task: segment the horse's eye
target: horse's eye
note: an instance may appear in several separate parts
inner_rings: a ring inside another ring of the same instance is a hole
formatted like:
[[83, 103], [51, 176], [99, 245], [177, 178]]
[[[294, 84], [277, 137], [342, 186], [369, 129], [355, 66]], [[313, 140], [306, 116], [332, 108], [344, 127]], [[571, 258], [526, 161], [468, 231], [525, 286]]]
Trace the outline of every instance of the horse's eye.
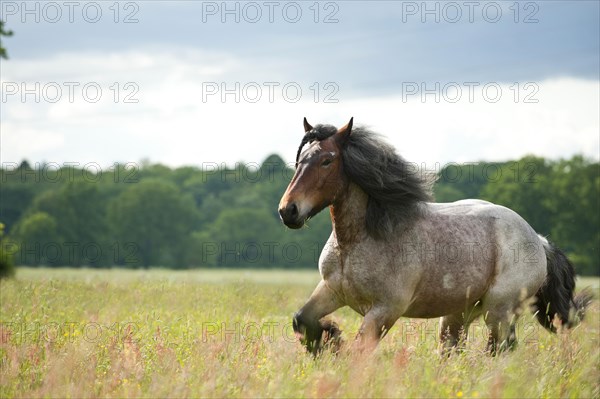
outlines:
[[330, 165], [332, 163], [332, 159], [328, 159], [330, 158], [326, 159], [322, 162], [321, 166], [325, 167]]

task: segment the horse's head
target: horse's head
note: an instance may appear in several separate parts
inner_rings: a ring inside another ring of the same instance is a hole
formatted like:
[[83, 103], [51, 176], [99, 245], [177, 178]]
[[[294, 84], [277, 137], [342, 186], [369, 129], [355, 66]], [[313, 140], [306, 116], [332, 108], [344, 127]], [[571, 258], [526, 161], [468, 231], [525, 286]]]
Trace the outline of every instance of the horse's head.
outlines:
[[[329, 126], [318, 126], [314, 129], [304, 118], [305, 136], [298, 154], [296, 162], [296, 171], [279, 204], [279, 213], [284, 225], [296, 229], [302, 227], [307, 219], [315, 215], [323, 209], [333, 203], [337, 195], [348, 184], [348, 180], [343, 171], [342, 153], [345, 142], [351, 134], [353, 119], [346, 125], [339, 129]], [[308, 144], [305, 150], [300, 153], [304, 143]]]

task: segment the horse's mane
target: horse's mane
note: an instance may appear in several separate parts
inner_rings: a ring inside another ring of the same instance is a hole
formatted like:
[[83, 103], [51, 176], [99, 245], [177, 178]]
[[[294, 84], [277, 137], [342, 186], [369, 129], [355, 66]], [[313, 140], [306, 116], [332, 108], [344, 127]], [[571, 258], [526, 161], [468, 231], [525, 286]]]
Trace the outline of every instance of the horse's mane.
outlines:
[[[358, 126], [353, 128], [342, 152], [344, 169], [350, 180], [359, 186], [369, 196], [366, 213], [366, 229], [368, 234], [374, 238], [381, 239], [393, 233], [396, 226], [408, 226], [421, 215], [421, 208], [418, 204], [432, 199], [432, 188], [435, 178], [432, 174], [420, 172], [416, 165], [409, 163], [397, 153], [393, 146], [386, 142], [377, 134], [364, 127]], [[324, 140], [336, 133], [337, 129], [330, 125], [316, 125], [312, 130], [306, 133], [298, 150], [296, 161], [297, 162], [303, 146], [307, 143]]]

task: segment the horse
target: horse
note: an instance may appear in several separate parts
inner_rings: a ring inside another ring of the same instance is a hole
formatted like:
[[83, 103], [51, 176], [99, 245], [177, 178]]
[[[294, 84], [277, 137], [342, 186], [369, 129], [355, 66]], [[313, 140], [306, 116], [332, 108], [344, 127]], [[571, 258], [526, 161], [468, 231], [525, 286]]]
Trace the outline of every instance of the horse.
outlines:
[[428, 174], [419, 172], [378, 134], [362, 126], [353, 127], [353, 118], [341, 129], [327, 124], [310, 125], [304, 117], [304, 134], [296, 155], [295, 172], [279, 204], [279, 217], [288, 228], [299, 229], [314, 215], [329, 206], [333, 230], [319, 257], [318, 266], [322, 278], [306, 303], [293, 316], [293, 329], [309, 353], [316, 355], [329, 343], [341, 343], [341, 331], [336, 323], [326, 317], [341, 307], [348, 306], [365, 318], [354, 341], [357, 348], [372, 350], [400, 317], [421, 318], [441, 318], [440, 339], [442, 351], [461, 350], [471, 322], [482, 315], [489, 330], [487, 351], [493, 355], [516, 344], [515, 324], [525, 305], [532, 303], [538, 320], [548, 331], [555, 332], [562, 326], [571, 327], [580, 322], [593, 296], [586, 292], [575, 295], [575, 273], [573, 265], [560, 249], [538, 234], [524, 219], [511, 209], [485, 201], [471, 199], [448, 203], [432, 203], [432, 188], [435, 178]]

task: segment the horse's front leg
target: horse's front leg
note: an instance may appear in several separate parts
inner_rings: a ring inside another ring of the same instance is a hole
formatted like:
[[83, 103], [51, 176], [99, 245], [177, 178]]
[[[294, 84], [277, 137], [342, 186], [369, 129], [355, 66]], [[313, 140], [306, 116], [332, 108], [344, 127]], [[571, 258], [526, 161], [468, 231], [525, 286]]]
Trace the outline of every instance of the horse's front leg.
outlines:
[[381, 307], [374, 307], [366, 313], [362, 324], [356, 338], [355, 345], [359, 352], [369, 352], [375, 349], [376, 346], [394, 324], [398, 317], [394, 316], [391, 311]]
[[330, 320], [320, 320], [325, 316], [335, 311], [343, 305], [338, 299], [332, 290], [328, 286], [322, 279], [305, 305], [299, 311], [294, 314], [293, 321], [293, 327], [295, 332], [310, 353], [317, 354], [321, 347], [323, 332], [327, 332], [327, 341], [333, 341], [338, 340], [341, 332], [336, 323]]

